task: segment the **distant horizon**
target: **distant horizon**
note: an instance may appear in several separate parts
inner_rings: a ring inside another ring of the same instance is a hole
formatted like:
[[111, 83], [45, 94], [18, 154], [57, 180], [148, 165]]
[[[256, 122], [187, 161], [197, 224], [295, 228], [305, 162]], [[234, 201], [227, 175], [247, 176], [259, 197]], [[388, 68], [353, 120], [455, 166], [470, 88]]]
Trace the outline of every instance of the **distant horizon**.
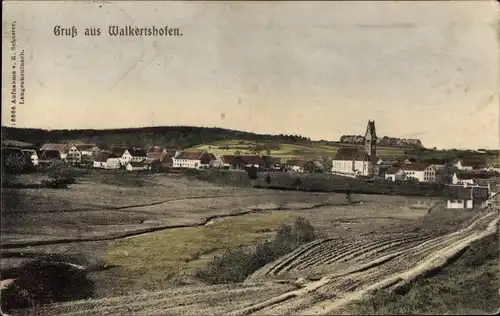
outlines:
[[[194, 126], [246, 130], [261, 134], [301, 134], [316, 140], [338, 138], [342, 135], [364, 135], [368, 119], [376, 120], [377, 134], [419, 140], [428, 148], [498, 148], [500, 144], [500, 54], [498, 45], [500, 32], [499, 6], [496, 1], [296, 1], [271, 2], [257, 1], [217, 2], [195, 1], [160, 2], [156, 1], [69, 2], [55, 1], [4, 1], [4, 47], [11, 47], [11, 37], [15, 37], [18, 57], [23, 60], [24, 78], [19, 78], [15, 124], [10, 124], [13, 96], [11, 49], [3, 49], [3, 67], [2, 108], [2, 125], [51, 129], [112, 129], [137, 126]], [[183, 36], [109, 36], [109, 25], [179, 29]], [[73, 27], [79, 31], [76, 37], [55, 35], [56, 26]], [[90, 27], [102, 31], [100, 36], [86, 36], [83, 32]], [[13, 21], [16, 36], [10, 35]]]
[[[181, 127], [196, 128], [219, 129], [258, 135], [263, 136], [267, 135], [272, 136], [278, 136], [282, 135], [297, 136], [307, 138], [311, 141], [318, 142], [324, 141], [331, 142], [340, 142], [340, 137], [350, 135], [361, 136], [365, 133], [353, 134], [341, 134], [338, 139], [334, 140], [328, 139], [315, 139], [303, 134], [295, 133], [290, 134], [288, 133], [262, 133], [244, 130], [234, 129], [216, 126], [206, 126], [184, 125], [166, 125], [150, 126], [132, 127], [110, 128], [90, 128], [62, 129], [51, 129], [35, 127], [24, 127], [14, 126], [16, 127], [2, 125], [1, 128], [22, 129], [42, 130], [47, 132], [58, 131], [109, 131], [116, 130], [139, 129], [158, 128]], [[433, 149], [434, 147], [438, 150], [478, 150], [482, 149], [489, 150], [499, 150], [499, 148], [478, 147], [476, 148], [463, 148], [443, 147], [427, 146], [418, 138], [408, 138], [392, 135], [377, 135], [377, 140], [386, 137], [404, 139], [411, 139], [420, 140], [424, 148], [429, 149]], [[8, 139], [6, 140], [23, 141], [16, 139]]]

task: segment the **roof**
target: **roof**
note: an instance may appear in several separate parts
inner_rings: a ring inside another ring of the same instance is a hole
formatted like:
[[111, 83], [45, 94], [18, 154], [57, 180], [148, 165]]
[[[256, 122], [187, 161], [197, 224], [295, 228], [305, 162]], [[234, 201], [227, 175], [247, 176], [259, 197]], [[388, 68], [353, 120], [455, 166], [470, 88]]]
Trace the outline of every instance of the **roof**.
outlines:
[[122, 156], [124, 152], [129, 148], [125, 147], [118, 147], [112, 146], [114, 147], [111, 147], [110, 151], [116, 155], [120, 157]]
[[141, 162], [129, 162], [128, 164], [132, 166], [133, 167], [143, 167], [147, 164], [143, 161]]
[[240, 159], [244, 161], [243, 162], [249, 165], [265, 165], [265, 162], [263, 158], [259, 156], [251, 155], [247, 155], [249, 156], [239, 156]]
[[489, 189], [486, 187], [468, 186], [470, 187], [456, 186], [452, 186], [454, 187], [450, 187], [450, 197], [458, 199], [471, 199], [472, 196], [476, 199], [480, 199], [487, 200], [489, 197]]
[[165, 149], [159, 146], [153, 146], [149, 148], [147, 152], [148, 154], [151, 153], [162, 153]]
[[392, 166], [394, 167], [389, 167], [385, 173], [388, 174], [396, 174], [398, 171], [403, 170], [399, 167]]
[[70, 147], [71, 147], [70, 144], [66, 143], [47, 143], [43, 145], [41, 149], [43, 151], [53, 151], [53, 150], [57, 151], [61, 153], [65, 153], [65, 152], [69, 151]]
[[94, 144], [79, 144], [74, 146], [76, 147], [76, 148], [81, 151], [90, 151], [96, 147], [98, 147]]
[[302, 166], [302, 167], [306, 165], [307, 163], [312, 162], [312, 160], [304, 159], [288, 159], [285, 164], [287, 165]]
[[130, 148], [128, 149], [127, 149], [131, 156], [136, 157], [147, 157], [147, 154], [145, 150], [144, 149], [136, 148]]
[[150, 160], [158, 160], [162, 162], [168, 160], [172, 161], [171, 160], [172, 158], [167, 152], [163, 151], [158, 152], [154, 151], [151, 151], [147, 153], [147, 159]]
[[280, 165], [281, 163], [281, 159], [277, 157], [267, 156], [262, 156], [267, 165], [271, 166], [272, 165]]
[[220, 158], [222, 162], [228, 164], [236, 157], [238, 156], [235, 155], [221, 155]]
[[369, 160], [368, 154], [366, 152], [363, 148], [353, 147], [342, 147], [337, 150], [336, 155], [334, 159], [335, 160], [354, 161], [352, 160], [361, 161], [365, 161]]
[[118, 158], [118, 157], [115, 153], [108, 151], [102, 151], [98, 153], [94, 161], [102, 162], [106, 162], [108, 158]]
[[422, 163], [414, 163], [410, 164], [406, 164], [400, 167], [404, 170], [409, 171], [423, 171], [430, 167], [430, 164]]
[[203, 154], [204, 152], [205, 151], [197, 150], [190, 150], [188, 151], [181, 151], [179, 155], [175, 158], [177, 159], [194, 160], [199, 160]]
[[42, 160], [47, 159], [59, 159], [61, 158], [60, 153], [58, 150], [44, 150], [40, 156], [41, 161]]
[[461, 172], [457, 172], [456, 175], [458, 179], [488, 179], [496, 177], [496, 174], [493, 172], [484, 172], [486, 171], [480, 172], [475, 172], [459, 171]]

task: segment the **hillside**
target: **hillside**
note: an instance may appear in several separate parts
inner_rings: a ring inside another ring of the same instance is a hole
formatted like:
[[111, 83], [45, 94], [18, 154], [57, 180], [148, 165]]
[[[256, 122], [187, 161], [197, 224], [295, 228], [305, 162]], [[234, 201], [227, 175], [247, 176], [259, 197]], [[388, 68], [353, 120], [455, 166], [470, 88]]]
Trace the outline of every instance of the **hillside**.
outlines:
[[248, 140], [269, 141], [285, 141], [308, 140], [307, 138], [294, 135], [273, 135], [252, 133], [220, 128], [214, 128], [183, 126], [171, 126], [167, 127], [151, 127], [96, 130], [85, 129], [79, 130], [55, 130], [33, 129], [2, 127], [2, 143], [6, 140], [14, 140], [31, 143], [37, 147], [46, 142], [50, 142], [79, 141], [87, 143], [94, 143], [100, 146], [108, 146], [110, 145], [143, 147], [153, 144], [169, 148], [188, 148], [196, 145], [210, 143], [216, 141], [230, 139]]

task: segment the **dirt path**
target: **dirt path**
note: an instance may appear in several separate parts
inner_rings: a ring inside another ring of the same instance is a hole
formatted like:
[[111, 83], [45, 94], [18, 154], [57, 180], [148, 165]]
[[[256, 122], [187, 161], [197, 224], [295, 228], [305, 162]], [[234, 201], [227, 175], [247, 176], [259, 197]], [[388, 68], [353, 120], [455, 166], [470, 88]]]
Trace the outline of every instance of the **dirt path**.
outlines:
[[[303, 247], [267, 266], [243, 283], [223, 286], [205, 286], [183, 287], [162, 292], [105, 299], [66, 303], [47, 307], [40, 311], [40, 315], [93, 315], [97, 314], [116, 315], [175, 315], [180, 314], [271, 315], [295, 314], [308, 315], [334, 314], [345, 305], [364, 296], [380, 289], [401, 290], [409, 286], [412, 280], [425, 277], [434, 270], [444, 266], [461, 253], [473, 242], [496, 232], [500, 218], [496, 212], [486, 214], [464, 229], [442, 236], [413, 234], [392, 236], [388, 234], [372, 238], [367, 235], [359, 236], [358, 240], [345, 241], [343, 245], [340, 238], [332, 238], [314, 242]], [[323, 276], [315, 280], [304, 281], [301, 284], [285, 281], [315, 268], [322, 270]]]

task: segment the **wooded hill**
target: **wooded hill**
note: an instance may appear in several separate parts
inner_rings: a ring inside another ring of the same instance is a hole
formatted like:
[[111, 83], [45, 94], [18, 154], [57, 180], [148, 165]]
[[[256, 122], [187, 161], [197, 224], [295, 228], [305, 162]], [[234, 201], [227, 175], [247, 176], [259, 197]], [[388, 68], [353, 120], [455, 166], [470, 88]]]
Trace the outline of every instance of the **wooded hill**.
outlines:
[[92, 143], [104, 148], [111, 145], [120, 146], [125, 146], [144, 147], [152, 144], [168, 148], [188, 148], [196, 145], [210, 143], [216, 141], [229, 139], [252, 140], [266, 142], [286, 142], [311, 141], [308, 138], [296, 135], [282, 135], [259, 134], [220, 128], [215, 128], [184, 126], [171, 126], [169, 127], [153, 127], [95, 130], [88, 129], [72, 130], [51, 130], [22, 128], [2, 127], [2, 144], [6, 140], [13, 140], [31, 143], [35, 147], [39, 148], [43, 143], [52, 142], [57, 142], [74, 141], [86, 143]]

